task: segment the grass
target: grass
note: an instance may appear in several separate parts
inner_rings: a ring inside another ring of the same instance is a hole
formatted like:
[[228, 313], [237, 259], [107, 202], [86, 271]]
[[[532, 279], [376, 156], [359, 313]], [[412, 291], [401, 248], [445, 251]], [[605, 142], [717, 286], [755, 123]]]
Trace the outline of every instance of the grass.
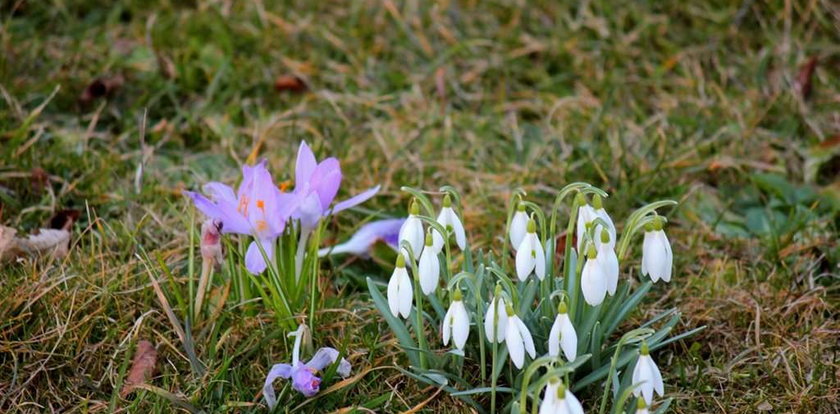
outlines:
[[[328, 223], [328, 242], [346, 238], [368, 214], [404, 215], [407, 198], [398, 190], [402, 184], [430, 189], [454, 184], [464, 197], [464, 215], [473, 246], [501, 247], [502, 216], [513, 190], [523, 186], [534, 200], [547, 208], [555, 191], [570, 181], [589, 181], [611, 192], [607, 207], [621, 218], [644, 201], [670, 197], [681, 202], [668, 229], [677, 259], [674, 281], [657, 287], [649, 312], [675, 305], [684, 312], [685, 330], [707, 324], [705, 332], [658, 352], [674, 412], [836, 412], [840, 402], [837, 227], [840, 184], [836, 179], [839, 95], [840, 9], [829, 1], [775, 2], [583, 2], [577, 5], [548, 2], [473, 1], [241, 2], [116, 1], [104, 8], [94, 1], [16, 1], [1, 4], [0, 206], [2, 223], [25, 232], [44, 226], [58, 209], [79, 209], [70, 256], [62, 260], [27, 260], [2, 265], [0, 280], [0, 410], [14, 412], [172, 411], [177, 404], [214, 412], [248, 411], [261, 405], [261, 382], [272, 363], [288, 360], [289, 343], [268, 312], [252, 314], [228, 305], [215, 321], [194, 328], [196, 352], [207, 368], [202, 376], [194, 372], [136, 254], [140, 247], [173, 270], [172, 288], [185, 286], [191, 207], [178, 193], [210, 179], [234, 181], [239, 163], [265, 156], [274, 174], [290, 180], [294, 151], [303, 138], [321, 155], [339, 156], [345, 175], [343, 196], [381, 182], [384, 191], [371, 202]], [[308, 402], [286, 390], [280, 397], [290, 411], [464, 412], [461, 403], [411, 380], [394, 367], [407, 364], [364, 290], [364, 275], [387, 276], [387, 265], [352, 258], [326, 262], [320, 278], [328, 288], [315, 341], [346, 350], [359, 377]], [[159, 357], [152, 388], [122, 400], [117, 396], [136, 343], [143, 338], [157, 344]], [[276, 78], [294, 74], [309, 87], [304, 93], [275, 90]], [[820, 58], [811, 78], [800, 68], [813, 56]], [[96, 78], [102, 82], [91, 90], [106, 97], [81, 97]]]

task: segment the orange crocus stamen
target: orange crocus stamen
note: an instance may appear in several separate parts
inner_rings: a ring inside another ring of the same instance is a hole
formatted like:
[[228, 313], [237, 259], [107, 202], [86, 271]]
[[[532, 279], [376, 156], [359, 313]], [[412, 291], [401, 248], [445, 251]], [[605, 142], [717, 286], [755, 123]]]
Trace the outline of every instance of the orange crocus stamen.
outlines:
[[259, 231], [263, 231], [267, 229], [267, 222], [264, 220], [257, 220], [256, 223], [256, 230]]
[[257, 200], [256, 203], [257, 208], [261, 210], [264, 210], [265, 206], [264, 200]]
[[289, 180], [285, 181], [284, 181], [278, 184], [278, 189], [279, 187], [280, 191], [286, 191], [291, 185], [291, 181]]

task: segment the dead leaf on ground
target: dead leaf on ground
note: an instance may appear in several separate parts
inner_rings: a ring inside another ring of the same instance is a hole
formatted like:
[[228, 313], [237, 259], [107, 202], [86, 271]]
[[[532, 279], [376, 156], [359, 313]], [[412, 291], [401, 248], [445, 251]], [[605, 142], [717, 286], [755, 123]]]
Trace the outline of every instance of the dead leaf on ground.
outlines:
[[56, 212], [50, 220], [49, 228], [54, 229], [70, 230], [75, 222], [77, 221], [81, 214], [81, 211], [74, 209], [67, 209]]
[[16, 239], [15, 237], [17, 230], [12, 228], [0, 225], [0, 260], [6, 257], [6, 255], [11, 253], [12, 249], [16, 246]]
[[123, 387], [120, 392], [121, 398], [126, 398], [137, 386], [145, 383], [152, 375], [155, 368], [157, 357], [157, 352], [154, 346], [151, 342], [142, 339], [138, 344], [135, 353], [131, 368], [127, 376]]
[[23, 256], [37, 256], [47, 254], [51, 255], [57, 258], [63, 258], [69, 253], [70, 237], [70, 231], [63, 229], [39, 229], [38, 232], [26, 237], [15, 237], [17, 233], [15, 229], [4, 226], [0, 226], [0, 260], [17, 258]]
[[795, 83], [795, 89], [803, 99], [808, 99], [812, 92], [812, 81], [815, 70], [819, 60], [817, 56], [812, 56], [806, 63], [801, 66], [797, 75]]
[[79, 100], [82, 104], [88, 104], [99, 98], [112, 96], [124, 84], [125, 80], [122, 75], [118, 74], [118, 75], [106, 77], [101, 77], [96, 79], [89, 84], [82, 93]]
[[274, 85], [275, 91], [282, 92], [287, 91], [295, 93], [300, 93], [304, 92], [308, 89], [307, 86], [301, 78], [297, 76], [293, 75], [281, 75], [276, 78]]

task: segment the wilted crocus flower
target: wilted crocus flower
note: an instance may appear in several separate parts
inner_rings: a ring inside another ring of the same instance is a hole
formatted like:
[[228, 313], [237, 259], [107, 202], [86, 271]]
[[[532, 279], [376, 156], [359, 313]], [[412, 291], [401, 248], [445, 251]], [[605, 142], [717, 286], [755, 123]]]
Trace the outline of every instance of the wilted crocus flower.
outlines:
[[541, 242], [536, 233], [536, 223], [533, 219], [529, 219], [527, 226], [527, 232], [525, 236], [522, 240], [516, 254], [515, 262], [517, 275], [520, 281], [525, 281], [533, 271], [541, 281], [545, 276], [545, 253]]
[[577, 398], [567, 389], [563, 383], [556, 379], [552, 379], [546, 385], [544, 391], [543, 400], [540, 406], [539, 414], [584, 414], [583, 407]]
[[567, 306], [565, 302], [561, 302], [558, 308], [558, 312], [549, 334], [548, 349], [549, 356], [559, 356], [561, 348], [567, 361], [574, 361], [576, 357], [577, 345], [577, 335], [574, 327], [567, 313]]
[[[460, 249], [464, 249], [466, 245], [466, 237], [464, 228], [460, 219], [452, 207], [450, 195], [448, 194], [443, 197], [442, 208], [437, 218], [437, 222], [448, 232], [447, 239], [451, 234], [455, 235], [456, 242]], [[438, 231], [433, 231], [433, 244], [436, 251], [440, 251], [443, 246], [444, 240]]]
[[528, 214], [527, 216], [525, 205], [520, 202], [517, 207], [517, 210], [512, 217], [509, 229], [509, 237], [513, 250], [516, 251], [519, 247], [527, 232], [527, 227], [529, 219]]
[[457, 288], [455, 289], [450, 307], [444, 317], [442, 327], [442, 339], [444, 346], [448, 345], [451, 336], [453, 340], [455, 347], [462, 350], [468, 338], [470, 322], [469, 315], [464, 305], [461, 292]]
[[607, 292], [611, 295], [615, 294], [617, 287], [619, 272], [619, 262], [614, 248], [609, 245], [610, 233], [605, 229], [601, 231], [601, 238], [600, 243], [598, 243], [596, 260], [598, 260], [605, 276]]
[[531, 358], [535, 358], [536, 352], [533, 340], [529, 330], [522, 320], [515, 314], [513, 309], [510, 305], [506, 305], [506, 311], [508, 315], [505, 339], [511, 360], [517, 368], [521, 369], [524, 364], [524, 357], [526, 350]]
[[202, 223], [201, 232], [200, 251], [202, 258], [202, 268], [196, 295], [196, 304], [195, 309], [201, 310], [206, 289], [209, 282], [211, 273], [214, 266], [219, 264], [224, 260], [222, 251], [221, 238], [221, 231], [223, 224], [219, 219], [209, 218]]
[[633, 384], [641, 384], [632, 392], [637, 396], [642, 396], [647, 404], [651, 404], [653, 397], [655, 391], [660, 397], [664, 395], [664, 385], [660, 371], [656, 364], [650, 356], [648, 346], [646, 342], [642, 342], [640, 349], [640, 355], [633, 371], [632, 378]]
[[[419, 207], [415, 201], [412, 202], [409, 208], [409, 215], [403, 224], [399, 232], [399, 243], [406, 241], [410, 246], [415, 259], [419, 258], [423, 249], [425, 239], [423, 225], [421, 219], [418, 217], [419, 213]], [[405, 251], [401, 247], [401, 251], [407, 260], [410, 259]]]
[[[500, 296], [500, 287], [497, 286], [495, 296], [491, 301], [485, 314], [484, 325], [485, 336], [489, 342], [501, 343], [506, 337], [507, 323], [506, 304], [504, 298]], [[495, 331], [495, 336], [493, 335]]]
[[[292, 360], [292, 364], [277, 364], [272, 367], [266, 378], [263, 389], [263, 393], [270, 410], [274, 408], [277, 402], [273, 386], [273, 381], [278, 378], [291, 379], [293, 388], [307, 397], [311, 397], [319, 393], [321, 379], [315, 374], [334, 363], [338, 359], [339, 353], [336, 349], [328, 347], [319, 348], [312, 358], [304, 364], [299, 359], [301, 340], [304, 335], [304, 325], [300, 325], [296, 331], [288, 334], [295, 337]], [[341, 377], [346, 377], [350, 374], [351, 365], [342, 357], [336, 371]]]
[[669, 282], [671, 277], [673, 262], [673, 255], [669, 240], [663, 230], [663, 220], [657, 217], [645, 227], [645, 231], [643, 246], [643, 253], [641, 270], [643, 275], [649, 275], [652, 281], [656, 282], [660, 279]]
[[410, 314], [412, 305], [413, 289], [411, 280], [405, 267], [405, 259], [403, 255], [397, 255], [396, 264], [394, 271], [389, 281], [387, 291], [387, 297], [390, 310], [395, 317], [401, 316], [404, 318], [408, 318]]
[[439, 282], [440, 266], [438, 255], [438, 251], [432, 247], [433, 242], [431, 234], [426, 234], [425, 246], [420, 256], [418, 267], [420, 285], [423, 293], [427, 295], [432, 294], [437, 287]]
[[607, 281], [606, 274], [603, 268], [603, 264], [597, 258], [597, 254], [595, 248], [591, 245], [588, 246], [587, 259], [583, 267], [581, 278], [581, 288], [585, 301], [592, 306], [596, 306], [602, 303], [607, 291]]
[[281, 234], [291, 213], [297, 206], [296, 200], [280, 193], [265, 166], [266, 161], [264, 160], [252, 167], [247, 165], [242, 167], [243, 178], [236, 195], [230, 186], [216, 182], [207, 183], [203, 187], [204, 192], [209, 193], [211, 200], [198, 193], [184, 191], [186, 195], [193, 199], [195, 206], [207, 216], [222, 222], [222, 232], [251, 235], [256, 238], [248, 247], [245, 258], [246, 267], [252, 274], [258, 274], [264, 271], [267, 266], [263, 253], [271, 260], [274, 254], [275, 239]]
[[382, 241], [395, 250], [398, 250], [398, 237], [399, 231], [406, 219], [388, 219], [370, 222], [364, 225], [346, 242], [330, 247], [319, 249], [319, 256], [324, 256], [328, 254], [354, 254], [360, 256], [367, 256], [372, 246], [378, 241]]
[[301, 142], [297, 156], [295, 171], [295, 189], [292, 196], [298, 200], [299, 206], [293, 213], [293, 218], [298, 219], [300, 223], [300, 237], [296, 259], [296, 277], [299, 277], [309, 235], [323, 216], [330, 214], [334, 214], [357, 205], [369, 199], [380, 189], [378, 185], [337, 204], [331, 208], [330, 207], [338, 191], [342, 178], [339, 162], [335, 157], [328, 158], [318, 163], [313, 153], [306, 142]]

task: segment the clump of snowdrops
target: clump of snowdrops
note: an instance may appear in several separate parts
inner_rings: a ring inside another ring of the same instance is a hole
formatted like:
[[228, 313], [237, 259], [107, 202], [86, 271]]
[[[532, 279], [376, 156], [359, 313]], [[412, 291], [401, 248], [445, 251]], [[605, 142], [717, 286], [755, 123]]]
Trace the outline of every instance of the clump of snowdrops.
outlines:
[[[669, 282], [673, 273], [673, 251], [665, 232], [667, 220], [656, 211], [677, 204], [673, 201], [658, 201], [639, 208], [628, 217], [620, 235], [605, 207], [607, 193], [587, 183], [572, 183], [560, 191], [548, 213], [518, 192], [511, 201], [506, 221], [505, 243], [498, 254], [491, 250], [472, 250], [458, 211], [459, 195], [451, 186], [443, 187], [436, 194], [442, 203], [439, 212], [425, 193], [409, 187], [402, 188], [413, 196], [407, 218], [399, 233], [400, 251], [384, 297], [379, 282], [367, 279], [372, 299], [400, 343], [411, 366], [402, 372], [422, 382], [440, 387], [480, 411], [528, 412], [540, 413], [627, 412], [647, 413], [650, 406], [663, 413], [670, 403], [655, 358], [656, 350], [703, 328], [669, 336], [681, 318], [677, 309], [667, 310], [631, 330], [624, 324], [656, 282]], [[641, 252], [641, 269], [629, 265], [632, 251]], [[568, 205], [566, 227], [559, 228], [563, 203]], [[562, 254], [554, 254], [564, 229], [566, 236]], [[576, 395], [588, 396], [583, 405]]]

